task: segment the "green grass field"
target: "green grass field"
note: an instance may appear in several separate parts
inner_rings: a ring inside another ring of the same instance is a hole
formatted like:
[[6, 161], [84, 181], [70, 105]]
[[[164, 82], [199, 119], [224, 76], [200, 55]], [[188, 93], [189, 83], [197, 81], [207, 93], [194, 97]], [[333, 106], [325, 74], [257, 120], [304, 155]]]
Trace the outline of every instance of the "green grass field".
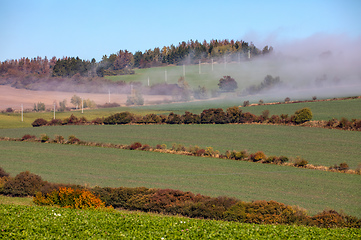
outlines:
[[295, 226], [273, 225], [258, 225], [209, 220], [191, 219], [173, 216], [164, 216], [160, 215], [135, 212], [116, 211], [112, 212], [52, 208], [48, 207], [3, 205], [0, 205], [0, 223], [1, 227], [0, 236], [3, 239], [162, 239], [274, 239], [358, 239], [361, 233], [360, 229], [330, 229], [311, 227]]
[[[340, 119], [344, 117], [350, 120], [355, 119], [361, 119], [361, 98], [353, 99], [333, 101], [317, 102], [307, 102], [290, 104], [268, 105], [251, 106], [242, 108], [243, 112], [250, 112], [257, 115], [261, 115], [264, 110], [270, 110], [270, 115], [276, 115], [287, 114], [290, 116], [295, 113], [295, 111], [305, 107], [310, 108], [313, 114], [313, 120], [328, 120], [335, 118]], [[235, 97], [223, 100], [219, 100], [201, 101], [185, 103], [178, 103], [166, 104], [151, 106], [145, 106], [134, 108], [135, 109], [142, 109], [162, 111], [172, 111], [179, 114], [183, 114], [186, 111], [198, 114], [202, 112], [204, 109], [215, 108], [221, 108], [225, 110], [229, 107], [236, 106], [242, 106], [244, 100], [252, 100], [244, 97], [240, 98]], [[259, 99], [253, 97], [253, 103], [258, 103]]]
[[345, 162], [349, 165], [351, 169], [355, 169], [361, 162], [360, 156], [361, 142], [361, 136], [360, 132], [354, 132], [339, 130], [290, 126], [262, 125], [212, 125], [130, 125], [80, 126], [60, 126], [33, 128], [11, 129], [0, 129], [0, 136], [20, 138], [26, 134], [34, 135], [38, 137], [42, 134], [47, 134], [51, 139], [56, 135], [61, 135], [66, 138], [71, 135], [74, 135], [80, 139], [86, 141], [120, 144], [130, 144], [137, 141], [153, 146], [160, 144], [165, 144], [170, 148], [173, 143], [182, 144], [187, 147], [197, 145], [202, 148], [211, 147], [223, 153], [228, 150], [247, 150], [250, 152], [262, 151], [269, 156], [274, 155], [278, 156], [282, 155], [294, 158], [298, 156], [305, 158], [309, 163], [317, 165], [329, 166]]
[[308, 210], [311, 215], [326, 209], [342, 210], [346, 213], [360, 217], [361, 185], [359, 175], [336, 173], [282, 166], [252, 163], [210, 158], [194, 157], [151, 152], [135, 151], [70, 145], [47, 144], [23, 142], [0, 142], [0, 151], [2, 155], [1, 166], [13, 176], [26, 170], [39, 175], [45, 180], [52, 182], [69, 183], [92, 186], [127, 187], [136, 187], [143, 186], [151, 188], [163, 188], [178, 189], [211, 196], [225, 196], [236, 197], [244, 201], [261, 200], [273, 200], [290, 205], [297, 205]]

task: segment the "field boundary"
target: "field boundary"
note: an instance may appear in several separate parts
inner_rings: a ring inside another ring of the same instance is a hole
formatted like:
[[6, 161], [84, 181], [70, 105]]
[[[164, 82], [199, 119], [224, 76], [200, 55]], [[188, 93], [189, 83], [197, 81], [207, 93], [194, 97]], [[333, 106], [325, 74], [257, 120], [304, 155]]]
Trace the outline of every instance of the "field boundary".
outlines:
[[261, 150], [255, 153], [249, 153], [245, 150], [237, 152], [238, 151], [231, 151], [227, 150], [225, 154], [220, 154], [219, 150], [214, 150], [213, 147], [207, 147], [206, 149], [202, 149], [197, 146], [193, 146], [188, 149], [182, 145], [173, 144], [172, 149], [167, 149], [165, 144], [159, 144], [155, 147], [152, 147], [146, 144], [143, 145], [138, 142], [133, 143], [129, 145], [106, 143], [88, 142], [80, 140], [73, 135], [69, 136], [68, 140], [65, 140], [63, 136], [57, 136], [52, 140], [45, 134], [41, 136], [41, 140], [27, 134], [20, 138], [0, 137], [0, 141], [20, 141], [42, 143], [65, 144], [70, 144], [84, 146], [110, 148], [129, 150], [137, 150], [162, 153], [182, 155], [190, 156], [215, 158], [239, 161], [243, 161], [266, 164], [270, 164], [293, 167], [325, 171], [341, 173], [361, 175], [361, 169], [358, 168], [354, 170], [349, 168], [346, 163], [342, 163], [338, 166], [336, 165], [329, 167], [318, 165], [308, 164], [308, 161], [300, 157], [296, 157], [292, 162], [288, 162], [290, 158], [283, 156], [271, 156], [267, 157]]

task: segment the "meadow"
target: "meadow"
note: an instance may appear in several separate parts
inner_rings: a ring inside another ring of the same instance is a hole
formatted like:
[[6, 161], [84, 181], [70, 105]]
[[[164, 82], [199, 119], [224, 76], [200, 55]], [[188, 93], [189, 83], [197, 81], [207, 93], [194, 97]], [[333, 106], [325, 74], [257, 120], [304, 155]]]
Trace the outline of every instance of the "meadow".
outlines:
[[223, 153], [228, 150], [247, 150], [251, 153], [262, 151], [268, 156], [274, 155], [279, 156], [283, 155], [293, 159], [299, 156], [305, 159], [310, 163], [316, 165], [331, 166], [345, 162], [348, 164], [351, 169], [355, 169], [361, 163], [359, 155], [360, 153], [361, 134], [359, 132], [317, 128], [291, 126], [287, 126], [248, 124], [239, 125], [229, 124], [221, 125], [206, 124], [202, 125], [108, 125], [102, 126], [98, 125], [82, 126], [53, 126], [34, 128], [0, 129], [0, 136], [18, 138], [20, 138], [26, 134], [34, 135], [38, 137], [42, 134], [47, 134], [51, 139], [56, 135], [60, 135], [66, 138], [72, 134], [84, 141], [120, 144], [130, 144], [134, 142], [139, 142], [153, 146], [160, 144], [166, 144], [169, 149], [174, 144], [181, 144], [187, 147], [196, 145], [202, 148], [210, 147]]
[[333, 209], [360, 217], [361, 210], [359, 204], [361, 200], [359, 175], [336, 173], [290, 167], [211, 158], [186, 156], [152, 152], [136, 151], [72, 145], [47, 144], [26, 142], [0, 142], [0, 149], [2, 156], [2, 167], [13, 176], [26, 170], [39, 175], [46, 181], [58, 183], [69, 183], [89, 186], [130, 187], [138, 187], [178, 189], [184, 191], [189, 191], [215, 197], [220, 196], [231, 196], [245, 201], [260, 200], [273, 200], [290, 205], [296, 205], [309, 211], [311, 215], [326, 209]]
[[239, 223], [209, 220], [192, 219], [181, 217], [120, 211], [112, 212], [52, 208], [48, 207], [0, 205], [0, 224], [1, 226], [0, 237], [4, 239], [72, 239], [76, 238], [83, 239], [160, 239], [265, 239], [316, 239], [356, 239], [361, 235], [360, 229], [330, 229], [311, 227], [296, 226], [243, 224]]

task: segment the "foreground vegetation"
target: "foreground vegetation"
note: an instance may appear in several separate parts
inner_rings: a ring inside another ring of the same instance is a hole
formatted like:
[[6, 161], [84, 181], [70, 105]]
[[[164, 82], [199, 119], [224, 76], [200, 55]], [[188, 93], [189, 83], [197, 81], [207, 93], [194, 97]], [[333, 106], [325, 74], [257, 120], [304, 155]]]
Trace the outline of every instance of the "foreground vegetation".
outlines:
[[283, 166], [217, 159], [178, 155], [172, 155], [154, 152], [132, 151], [118, 149], [80, 146], [76, 145], [43, 144], [28, 142], [0, 142], [0, 150], [3, 154], [2, 159], [2, 167], [12, 175], [28, 170], [43, 177], [45, 180], [56, 183], [67, 183], [90, 186], [115, 187], [138, 187], [143, 186], [149, 188], [176, 189], [198, 193], [214, 197], [221, 196], [235, 197], [244, 201], [263, 200], [272, 200], [290, 205], [297, 205], [308, 210], [310, 214], [316, 214], [326, 209], [343, 210], [345, 213], [360, 217], [360, 212], [359, 175], [355, 175], [320, 171]]
[[0, 189], [1, 194], [13, 196], [35, 196], [33, 202], [38, 205], [45, 206], [55, 206], [67, 208], [84, 209], [113, 210], [113, 207], [130, 210], [140, 210], [146, 212], [150, 212], [163, 213], [173, 215], [180, 215], [194, 218], [198, 218], [233, 221], [245, 223], [264, 224], [278, 224], [314, 226], [331, 228], [335, 227], [356, 228], [361, 228], [361, 219], [345, 214], [340, 214], [333, 210], [325, 210], [313, 216], [309, 216], [306, 211], [299, 208], [290, 206], [274, 201], [259, 201], [245, 202], [234, 198], [226, 197], [213, 197], [170, 189], [160, 189], [140, 187], [134, 188], [121, 187], [117, 188], [103, 187], [99, 187], [91, 188], [77, 185], [67, 184], [55, 184], [42, 180], [41, 176], [26, 171], [18, 174], [14, 177], [9, 176], [1, 167], [0, 169], [1, 175], [5, 175], [0, 178], [3, 183]]
[[93, 238], [97, 239], [104, 238], [133, 239], [237, 239], [281, 239], [296, 238], [303, 239], [307, 238], [330, 239], [357, 239], [361, 234], [360, 229], [329, 229], [312, 227], [274, 225], [259, 225], [220, 221], [191, 219], [182, 217], [174, 217], [123, 211], [110, 212], [91, 210], [80, 210], [51, 207], [0, 205], [0, 238], [8, 239], [6, 238], [19, 239], [23, 238], [30, 239], [48, 239], [52, 238], [56, 239]]

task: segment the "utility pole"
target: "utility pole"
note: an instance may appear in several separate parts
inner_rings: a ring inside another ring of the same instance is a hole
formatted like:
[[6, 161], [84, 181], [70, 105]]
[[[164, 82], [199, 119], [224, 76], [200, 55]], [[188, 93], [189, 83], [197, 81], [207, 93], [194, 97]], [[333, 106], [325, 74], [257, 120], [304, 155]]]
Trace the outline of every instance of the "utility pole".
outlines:
[[54, 101], [53, 106], [54, 104], [54, 110], [53, 119], [55, 119], [55, 115], [56, 107], [56, 103]]
[[21, 120], [23, 123], [23, 104], [21, 104]]
[[165, 81], [167, 84], [167, 70], [165, 70]]
[[108, 101], [110, 104], [110, 89], [108, 89]]
[[213, 61], [213, 57], [212, 60], [212, 73], [214, 69], [213, 66], [214, 62]]
[[82, 115], [83, 113], [83, 98], [81, 98], [82, 102]]
[[201, 60], [199, 60], [199, 74], [201, 74]]
[[226, 70], [227, 66], [227, 62], [226, 55], [224, 55], [224, 67]]

